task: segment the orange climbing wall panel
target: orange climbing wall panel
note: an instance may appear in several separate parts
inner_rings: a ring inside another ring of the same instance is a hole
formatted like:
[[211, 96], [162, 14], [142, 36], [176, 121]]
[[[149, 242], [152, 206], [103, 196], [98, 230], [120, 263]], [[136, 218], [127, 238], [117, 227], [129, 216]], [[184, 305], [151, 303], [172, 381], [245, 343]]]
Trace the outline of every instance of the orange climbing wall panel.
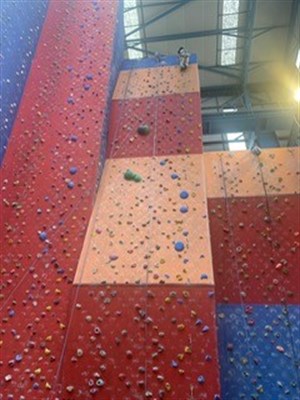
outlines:
[[219, 384], [216, 333], [215, 328], [215, 305], [213, 287], [183, 285], [153, 286], [89, 285], [80, 287], [76, 299], [71, 327], [62, 370], [62, 391], [60, 395], [61, 400], [86, 399], [91, 398], [91, 393], [102, 399], [119, 400], [126, 400], [150, 398], [157, 399], [214, 399], [214, 395], [220, 392]]
[[199, 90], [199, 79], [198, 66], [195, 64], [191, 64], [187, 70], [182, 71], [176, 66], [166, 66], [153, 68], [137, 69], [126, 71], [121, 71], [114, 93], [113, 98], [115, 100], [119, 100], [157, 96], [162, 96], [172, 94], [198, 92]]
[[[99, 283], [154, 283], [209, 284], [213, 282], [211, 254], [209, 236], [203, 160], [201, 155], [192, 155], [188, 156], [174, 156], [154, 158], [141, 158], [111, 159], [107, 161], [85, 242], [74, 283], [94, 284]], [[124, 179], [124, 174], [128, 168], [143, 177], [141, 182], [132, 182]], [[178, 241], [184, 242], [185, 249], [179, 253], [173, 248]], [[183, 190], [190, 196], [186, 199], [181, 199], [180, 195]]]
[[[193, 154], [202, 152], [202, 136], [200, 91], [192, 93], [174, 94], [159, 96], [155, 96], [136, 99], [122, 100], [113, 100], [110, 119], [110, 131], [108, 147], [108, 158], [132, 157], [160, 155]], [[137, 133], [139, 125], [147, 123], [150, 128], [150, 134], [147, 136], [142, 136]]]
[[[207, 198], [237, 197], [250, 196], [258, 196], [300, 193], [300, 175], [299, 152], [298, 148], [279, 148], [277, 149], [264, 149], [259, 158], [254, 155], [249, 151], [208, 153], [204, 154], [206, 179], [207, 183]], [[226, 185], [226, 194], [225, 191], [225, 183]]]
[[105, 118], [114, 83], [111, 66], [117, 69], [118, 60], [114, 58], [117, 33], [116, 22], [119, 11], [119, 1], [53, 1], [49, 5], [48, 12], [11, 136], [1, 172], [1, 233], [1, 285], [0, 390], [2, 399], [32, 399], [36, 400], [55, 399], [59, 386], [59, 376], [64, 345], [67, 340], [69, 312], [73, 303], [72, 292], [72, 283], [91, 211], [97, 183], [101, 170], [99, 163], [106, 126]]

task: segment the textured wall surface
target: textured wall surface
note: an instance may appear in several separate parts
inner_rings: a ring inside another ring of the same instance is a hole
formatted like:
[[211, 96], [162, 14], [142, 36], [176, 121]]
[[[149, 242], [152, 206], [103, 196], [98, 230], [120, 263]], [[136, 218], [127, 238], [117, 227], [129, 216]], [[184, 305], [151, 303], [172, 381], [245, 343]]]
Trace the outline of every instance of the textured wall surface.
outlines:
[[16, 114], [19, 106], [26, 81], [32, 62], [42, 26], [44, 21], [47, 10], [48, 0], [33, 1], [23, 0], [14, 1], [6, 0], [2, 0], [0, 6], [1, 20], [0, 18], [1, 40], [1, 70], [0, 93], [1, 114], [0, 137], [0, 166], [2, 163], [3, 159]]
[[[248, 152], [202, 154], [201, 104], [196, 56], [192, 55], [190, 68], [180, 72], [177, 56], [129, 61], [125, 61], [113, 95], [122, 57], [122, 8], [117, 0], [99, 1], [50, 0], [37, 2], [22, 2], [3, 2], [5, 76], [1, 83], [5, 97], [2, 107], [5, 118], [2, 152], [4, 156], [1, 172], [1, 261], [0, 400], [135, 399], [210, 400], [298, 400], [300, 395], [299, 367], [300, 360], [299, 213], [299, 149], [265, 149], [258, 157]], [[149, 128], [141, 134], [137, 129], [146, 124]]]
[[[89, 393], [98, 392], [106, 399], [217, 399], [220, 391], [217, 337], [216, 329], [214, 284], [209, 236], [205, 178], [201, 141], [200, 95], [196, 59], [192, 56], [193, 65], [182, 73], [174, 57], [166, 58], [163, 62], [147, 61], [125, 63], [114, 92], [108, 142], [108, 156], [75, 278], [77, 298], [71, 325], [72, 339], [67, 342], [64, 370], [73, 372], [64, 374], [63, 387], [70, 387], [71, 393], [64, 398], [85, 398]], [[147, 124], [150, 129], [147, 136], [137, 133], [141, 124]], [[76, 354], [78, 344], [86, 356], [81, 360]], [[84, 376], [83, 382], [78, 382], [77, 376]]]
[[299, 149], [265, 149], [258, 157], [249, 152], [223, 153], [225, 152], [205, 154], [204, 158], [207, 187], [210, 228], [217, 305], [218, 337], [221, 369], [222, 395], [223, 400], [240, 399], [260, 399], [264, 400], [283, 399], [298, 399], [300, 394], [299, 365], [300, 343], [299, 331], [300, 289], [299, 239], [300, 225], [299, 178]]
[[[122, 55], [122, 12], [117, 1], [102, 2], [58, 1], [49, 2], [48, 10], [33, 62], [2, 166], [1, 177], [2, 181], [1, 222], [1, 314], [2, 318], [0, 391], [3, 399], [49, 399], [60, 398], [60, 376], [65, 345], [68, 340], [68, 323], [73, 302], [72, 283], [81, 250], [97, 187], [97, 181], [101, 173], [101, 155], [105, 154], [105, 138], [107, 134], [107, 119], [111, 96], [121, 61], [114, 54]], [[41, 20], [37, 12], [36, 25]], [[24, 36], [24, 42], [29, 42], [28, 37]]]

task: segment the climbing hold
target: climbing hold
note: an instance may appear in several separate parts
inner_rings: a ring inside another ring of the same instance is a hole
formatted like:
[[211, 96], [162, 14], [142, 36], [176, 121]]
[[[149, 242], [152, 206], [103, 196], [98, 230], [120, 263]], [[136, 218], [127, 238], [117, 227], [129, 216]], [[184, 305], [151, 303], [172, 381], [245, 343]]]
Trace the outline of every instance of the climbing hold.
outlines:
[[172, 180], [173, 178], [174, 180], [179, 178], [178, 174], [174, 173], [172, 173], [171, 176]]
[[12, 375], [9, 374], [5, 376], [5, 380], [6, 382], [10, 382], [12, 379]]
[[136, 174], [129, 169], [124, 173], [124, 179], [131, 181], [138, 182], [140, 182], [142, 179], [140, 175]]
[[70, 136], [70, 140], [73, 142], [77, 142], [78, 138], [76, 135], [72, 134]]
[[83, 350], [80, 348], [78, 348], [76, 352], [77, 357], [80, 358], [83, 356]]
[[180, 242], [176, 242], [175, 245], [175, 250], [179, 252], [183, 251], [185, 247], [183, 243], [179, 241]]
[[138, 127], [137, 132], [142, 136], [146, 136], [150, 133], [150, 129], [148, 125], [147, 124], [143, 124]]
[[99, 378], [96, 382], [96, 386], [100, 387], [104, 386], [105, 383], [103, 379]]
[[188, 207], [186, 206], [181, 206], [180, 208], [180, 212], [183, 213], [187, 213], [188, 211]]
[[40, 231], [38, 232], [39, 238], [42, 242], [43, 241], [47, 240], [47, 233], [44, 231]]
[[69, 180], [67, 184], [67, 186], [69, 189], [73, 189], [75, 185], [73, 181]]
[[75, 175], [77, 172], [77, 167], [73, 166], [75, 167], [70, 167], [69, 172], [71, 175]]
[[180, 196], [181, 199], [187, 199], [189, 197], [189, 193], [186, 191], [181, 191]]
[[199, 375], [201, 376], [198, 376], [197, 380], [199, 384], [204, 384], [205, 383], [205, 379], [203, 375]]

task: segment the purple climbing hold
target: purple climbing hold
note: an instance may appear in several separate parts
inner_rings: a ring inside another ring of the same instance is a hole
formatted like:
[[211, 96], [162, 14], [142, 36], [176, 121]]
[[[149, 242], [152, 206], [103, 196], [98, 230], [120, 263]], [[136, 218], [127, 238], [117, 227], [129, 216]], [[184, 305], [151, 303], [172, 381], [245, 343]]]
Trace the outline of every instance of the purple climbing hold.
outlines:
[[86, 79], [89, 80], [93, 80], [93, 74], [89, 73], [87, 74], [86, 75]]
[[206, 325], [205, 325], [202, 330], [203, 333], [207, 333], [209, 331], [209, 327]]
[[177, 368], [178, 366], [178, 362], [174, 360], [172, 360], [171, 365], [173, 368]]
[[198, 326], [202, 324], [202, 320], [201, 319], [197, 319], [195, 325]]
[[208, 279], [208, 275], [204, 273], [202, 274], [201, 275], [200, 279], [203, 280]]
[[198, 376], [197, 380], [199, 384], [204, 384], [205, 382], [205, 377], [203, 375], [199, 375], [201, 376]]
[[15, 361], [17, 362], [21, 362], [23, 358], [22, 354], [17, 354], [15, 357]]

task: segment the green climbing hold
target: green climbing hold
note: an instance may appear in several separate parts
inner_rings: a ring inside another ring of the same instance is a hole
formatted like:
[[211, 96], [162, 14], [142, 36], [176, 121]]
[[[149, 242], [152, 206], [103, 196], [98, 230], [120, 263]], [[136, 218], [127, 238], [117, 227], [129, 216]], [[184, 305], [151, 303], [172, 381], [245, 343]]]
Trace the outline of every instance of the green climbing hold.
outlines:
[[148, 125], [147, 124], [143, 124], [138, 127], [137, 132], [142, 136], [146, 136], [150, 133], [150, 129]]
[[124, 174], [124, 178], [129, 181], [140, 182], [142, 179], [143, 178], [139, 175], [135, 173], [128, 169]]

